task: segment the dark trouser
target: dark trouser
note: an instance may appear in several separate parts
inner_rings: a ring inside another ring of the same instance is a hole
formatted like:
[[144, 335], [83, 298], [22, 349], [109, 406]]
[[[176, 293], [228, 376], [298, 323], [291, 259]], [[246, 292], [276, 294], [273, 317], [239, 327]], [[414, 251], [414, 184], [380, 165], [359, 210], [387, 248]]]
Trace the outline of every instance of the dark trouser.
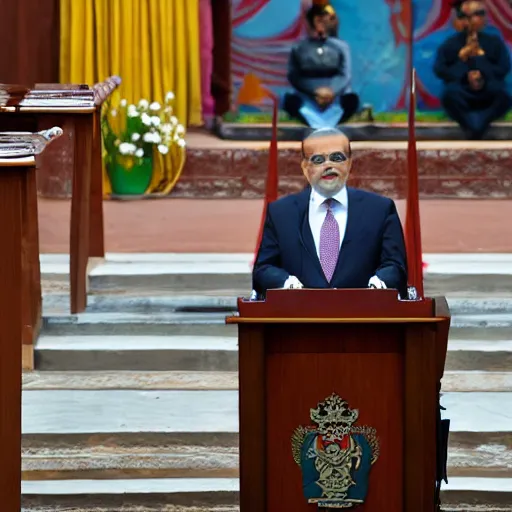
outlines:
[[458, 84], [448, 84], [445, 89], [441, 98], [441, 102], [447, 114], [459, 124], [469, 138], [474, 140], [482, 138], [490, 125], [493, 121], [505, 115], [511, 106], [511, 99], [504, 88], [504, 84], [497, 82], [490, 82], [480, 91], [474, 91], [465, 86]]
[[[283, 100], [283, 107], [290, 117], [300, 120], [304, 124], [308, 125], [308, 123], [300, 112], [303, 102], [302, 98], [298, 95], [294, 93], [286, 93]], [[356, 93], [349, 93], [344, 95], [340, 96], [340, 103], [343, 110], [343, 114], [338, 122], [343, 123], [347, 121], [356, 113], [359, 107], [359, 99]]]

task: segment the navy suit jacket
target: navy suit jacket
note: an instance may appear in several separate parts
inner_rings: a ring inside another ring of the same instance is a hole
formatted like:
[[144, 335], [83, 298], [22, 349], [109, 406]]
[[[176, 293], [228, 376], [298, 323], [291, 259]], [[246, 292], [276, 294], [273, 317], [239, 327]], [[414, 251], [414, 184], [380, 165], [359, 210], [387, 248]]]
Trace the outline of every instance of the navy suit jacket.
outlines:
[[402, 297], [407, 297], [407, 268], [404, 238], [401, 225], [394, 202], [390, 199], [368, 192], [348, 187], [348, 214], [346, 231], [341, 247], [336, 268], [331, 282], [327, 281], [320, 264], [309, 222], [309, 205], [311, 190], [310, 186], [300, 193], [287, 196], [269, 204], [266, 217], [262, 239], [253, 270], [253, 289], [261, 295], [269, 289], [282, 288], [287, 278], [291, 275], [297, 277], [306, 288], [367, 288], [370, 278], [375, 275], [385, 282], [387, 287], [399, 290]]

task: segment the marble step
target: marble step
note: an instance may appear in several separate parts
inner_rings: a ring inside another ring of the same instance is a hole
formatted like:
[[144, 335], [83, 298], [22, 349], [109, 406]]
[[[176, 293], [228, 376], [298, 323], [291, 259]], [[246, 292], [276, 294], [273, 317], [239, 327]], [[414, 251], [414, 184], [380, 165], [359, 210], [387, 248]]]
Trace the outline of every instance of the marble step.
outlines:
[[[467, 340], [449, 339], [445, 368], [447, 371], [460, 372], [483, 371], [490, 372], [508, 372], [512, 367], [512, 341], [504, 339], [498, 340]], [[467, 382], [470, 384], [471, 380]]]
[[442, 381], [442, 392], [512, 392], [512, 372], [476, 371], [445, 371]]
[[454, 432], [450, 434], [448, 460], [448, 473], [450, 478], [456, 477], [512, 478], [512, 433], [508, 432], [497, 433], [467, 432]]
[[[238, 432], [238, 393], [234, 390], [158, 390], [152, 391], [128, 390], [25, 390], [23, 394], [23, 411], [22, 426], [24, 435], [66, 435], [77, 434], [156, 433], [204, 435], [221, 433], [233, 434]], [[441, 403], [448, 409], [444, 414], [452, 420], [452, 433], [482, 433], [482, 439], [491, 434], [512, 432], [512, 393], [502, 392], [450, 392], [442, 394]]]
[[446, 512], [484, 512], [482, 511], [502, 512], [511, 510], [512, 496], [512, 479], [507, 478], [463, 477], [449, 478], [449, 483], [443, 486], [442, 496], [443, 510]]
[[94, 511], [99, 510], [111, 512], [118, 511], [128, 512], [153, 511], [185, 512], [188, 508], [189, 512], [237, 510], [238, 500], [238, 478], [170, 478], [164, 479], [93, 480], [43, 481], [23, 481], [22, 486], [22, 510], [33, 512], [47, 510], [43, 507], [50, 507], [52, 511]]
[[508, 340], [512, 339], [512, 313], [494, 313], [492, 314], [469, 314], [453, 315], [450, 328], [450, 339], [475, 340], [479, 340], [483, 339], [488, 340]]
[[[30, 390], [234, 390], [238, 389], [238, 372], [234, 371], [34, 371], [23, 373], [23, 390]], [[442, 387], [442, 392], [512, 392], [512, 372], [460, 371], [446, 371], [443, 378]]]
[[[187, 506], [195, 506], [194, 512], [219, 510], [226, 511], [237, 511], [239, 479], [160, 479], [114, 480], [24, 481], [22, 487], [23, 510], [33, 512], [44, 510], [44, 506], [51, 506], [51, 510], [57, 512], [71, 509], [86, 512], [100, 510], [110, 512], [118, 511], [129, 512], [138, 511], [142, 512], [158, 510], [165, 511], [185, 511]], [[443, 510], [450, 512], [510, 511], [510, 505], [512, 498], [512, 480], [504, 478], [470, 478], [460, 477], [451, 479], [442, 492]]]
[[[30, 390], [238, 390], [238, 371], [232, 371], [32, 371], [23, 373], [23, 390]], [[497, 383], [495, 387], [499, 385], [506, 386], [505, 382]]]
[[[218, 289], [239, 289], [249, 291], [251, 286], [250, 272], [253, 259], [253, 254], [107, 254], [105, 261], [98, 261], [91, 269], [89, 275], [89, 288], [91, 292], [116, 290], [121, 291], [140, 290], [180, 291], [191, 290], [202, 291]], [[424, 260], [428, 264], [424, 275], [427, 294], [470, 294], [481, 293], [502, 294], [509, 297], [512, 286], [512, 257], [508, 254], [424, 254]], [[68, 279], [69, 269], [69, 258], [65, 255], [41, 255], [41, 267], [43, 278], [47, 283], [62, 283]]]
[[35, 355], [36, 368], [40, 370], [71, 371], [236, 371], [238, 366], [238, 341], [236, 337], [236, 330], [230, 329], [235, 336], [214, 335], [217, 329], [207, 330], [208, 325], [204, 325], [205, 333], [201, 336], [171, 335], [152, 336], [148, 335], [134, 336], [66, 336], [58, 335], [54, 336], [42, 335], [36, 344]]
[[[232, 328], [229, 335], [212, 335], [215, 329], [201, 336], [183, 335], [111, 335], [107, 334], [81, 335], [48, 334], [48, 330], [39, 338], [35, 350], [36, 369], [43, 371], [236, 371], [238, 366], [236, 328]], [[448, 346], [446, 369], [450, 371], [481, 371], [508, 372], [512, 367], [512, 341], [500, 340], [488, 341], [451, 339]]]
[[[251, 289], [251, 267], [254, 256], [250, 254], [107, 254], [106, 259], [96, 261], [89, 269], [89, 292], [119, 290], [183, 291], [188, 290], [202, 291], [219, 289]], [[48, 283], [66, 282], [69, 278], [69, 257], [65, 255], [41, 255], [41, 272], [44, 280]]]
[[480, 295], [482, 296], [466, 297], [454, 297], [448, 296], [447, 298], [450, 310], [452, 315], [468, 315], [491, 314], [512, 314], [512, 297], [499, 297]]
[[22, 429], [24, 434], [52, 435], [124, 433], [145, 433], [191, 434], [192, 439], [196, 434], [205, 435], [214, 435], [218, 433], [232, 434], [238, 432], [238, 392], [231, 390], [197, 391], [167, 390], [151, 391], [129, 390], [58, 390], [46, 391], [28, 390], [23, 393]]
[[[212, 336], [236, 334], [236, 326], [230, 325], [225, 325], [225, 318], [233, 313], [227, 312], [190, 312], [178, 313], [174, 312], [152, 313], [99, 312], [95, 313], [86, 312], [78, 315], [59, 314], [44, 316], [42, 332], [46, 334], [61, 335], [196, 335], [207, 335]], [[475, 314], [453, 315], [451, 324], [450, 337], [454, 339], [486, 339], [491, 340], [512, 339], [512, 313], [494, 313], [490, 314]]]
[[[230, 312], [236, 310], [237, 298], [247, 296], [247, 290], [226, 290], [211, 290], [200, 292], [194, 291], [181, 293], [177, 292], [170, 292], [142, 294], [136, 290], [124, 293], [98, 293], [88, 295], [87, 313], [115, 313], [121, 311], [125, 313], [146, 314], [158, 314], [170, 312], [205, 311]], [[495, 298], [487, 296], [473, 297], [448, 297], [448, 302], [452, 315], [499, 314], [512, 313], [512, 298], [507, 297]], [[46, 316], [51, 316], [59, 313], [67, 313], [69, 309], [69, 295], [60, 293], [46, 293], [43, 298], [43, 310]]]
[[[125, 293], [92, 293], [88, 295], [87, 313], [113, 313], [121, 311], [125, 313], [146, 314], [158, 314], [170, 312], [208, 311], [229, 312], [236, 310], [238, 297], [248, 296], [247, 290], [235, 290], [226, 289], [220, 290], [194, 291], [181, 293], [177, 292], [168, 292], [143, 294], [135, 290]], [[69, 309], [69, 294], [55, 293], [48, 293], [43, 296], [43, 312], [47, 317], [60, 313], [67, 313]]]
[[169, 443], [165, 438], [160, 438], [160, 444], [154, 444], [155, 438], [150, 442], [145, 438], [132, 438], [130, 442], [118, 443], [107, 437], [90, 437], [85, 443], [74, 443], [66, 445], [61, 442], [34, 442], [24, 439], [22, 453], [22, 479], [27, 480], [58, 480], [85, 479], [90, 480], [152, 478], [238, 478], [239, 474], [238, 464], [239, 460], [238, 446], [229, 444], [224, 437], [225, 446]]
[[56, 335], [98, 335], [102, 336], [111, 335], [130, 335], [135, 336], [139, 335], [186, 336], [223, 336], [236, 335], [236, 325], [225, 325], [225, 319], [228, 313], [180, 313], [170, 312], [150, 314], [115, 312], [107, 313], [85, 313], [75, 315], [61, 314], [46, 316], [43, 319], [42, 333]]
[[[104, 434], [62, 436], [61, 440], [54, 436], [25, 436], [23, 440], [22, 460], [23, 480], [117, 479], [142, 478], [237, 478], [239, 473], [238, 436], [218, 435], [215, 443], [209, 444], [197, 436], [195, 444], [180, 444], [178, 438], [172, 436], [135, 434], [117, 437]], [[512, 478], [512, 434], [497, 434], [484, 445], [476, 434], [453, 433], [449, 448], [448, 473], [450, 477], [481, 477]]]

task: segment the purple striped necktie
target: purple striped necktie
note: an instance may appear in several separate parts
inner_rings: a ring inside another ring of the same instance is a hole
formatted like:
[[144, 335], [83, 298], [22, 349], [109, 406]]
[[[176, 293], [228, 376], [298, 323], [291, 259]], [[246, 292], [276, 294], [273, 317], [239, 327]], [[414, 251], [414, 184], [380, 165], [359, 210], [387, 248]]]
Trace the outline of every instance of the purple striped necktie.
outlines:
[[334, 199], [328, 199], [323, 202], [327, 208], [327, 212], [321, 228], [320, 237], [320, 262], [326, 279], [330, 282], [332, 279], [337, 263], [340, 247], [340, 235], [338, 222], [336, 220], [332, 211], [332, 208], [336, 202]]

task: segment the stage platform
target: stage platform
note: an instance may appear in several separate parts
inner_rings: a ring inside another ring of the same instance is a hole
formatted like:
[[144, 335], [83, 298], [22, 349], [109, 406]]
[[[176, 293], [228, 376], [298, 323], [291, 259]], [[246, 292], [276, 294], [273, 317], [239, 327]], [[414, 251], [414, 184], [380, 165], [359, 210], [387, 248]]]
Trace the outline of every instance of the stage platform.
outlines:
[[[512, 141], [418, 141], [420, 195], [424, 198], [481, 198], [506, 199], [512, 197]], [[197, 132], [187, 135], [188, 148], [187, 162], [181, 178], [171, 196], [185, 198], [263, 198], [268, 162], [268, 141], [233, 141], [221, 140], [210, 134]], [[355, 141], [353, 145], [354, 165], [350, 181], [351, 185], [386, 195], [396, 199], [405, 197], [406, 187], [406, 161], [407, 141]], [[279, 142], [279, 190], [282, 195], [302, 190], [305, 182], [300, 169], [300, 142]]]
[[[512, 198], [512, 137], [510, 141], [418, 141], [419, 159], [420, 193], [423, 198]], [[195, 130], [187, 134], [187, 161], [181, 177], [170, 196], [182, 198], [262, 198], [264, 193], [268, 164], [269, 141], [233, 141], [223, 140], [205, 131]], [[406, 189], [406, 159], [407, 141], [357, 141], [353, 143], [354, 164], [350, 185], [384, 194], [394, 198], [404, 198]], [[47, 155], [53, 161], [51, 174], [47, 172], [38, 174], [38, 189], [41, 197], [70, 199], [72, 187], [71, 167], [72, 141], [63, 137], [48, 148]], [[280, 194], [287, 194], [301, 190], [305, 184], [300, 167], [300, 141], [281, 141], [279, 145], [279, 162]]]
[[[408, 112], [404, 111], [386, 112], [374, 112], [370, 105], [365, 105], [362, 110], [353, 116], [349, 123], [340, 126], [353, 141], [403, 141], [408, 139]], [[243, 110], [230, 112], [216, 118], [215, 132], [220, 138], [228, 140], [253, 141], [270, 140], [272, 131], [271, 126], [272, 117], [270, 112], [263, 110]], [[417, 110], [415, 116], [417, 140], [466, 140], [465, 136], [458, 124], [449, 119], [443, 111], [423, 111]], [[301, 141], [309, 130], [306, 126], [290, 118], [286, 112], [280, 110], [278, 114], [278, 141]], [[512, 112], [508, 112], [500, 121], [493, 124], [486, 135], [487, 140], [512, 140]]]
[[[403, 141], [408, 139], [408, 127], [406, 122], [385, 123], [381, 122], [358, 122], [345, 124], [340, 126], [352, 141]], [[219, 120], [216, 126], [216, 133], [221, 139], [244, 141], [253, 141], [270, 140], [272, 129], [270, 123], [250, 123], [228, 122]], [[465, 140], [465, 135], [456, 123], [446, 121], [442, 122], [416, 122], [416, 134], [417, 140], [433, 141], [438, 140]], [[288, 122], [278, 124], [278, 141], [301, 141], [310, 129], [298, 123]], [[492, 125], [485, 137], [489, 140], [512, 140], [512, 122], [499, 122]]]

